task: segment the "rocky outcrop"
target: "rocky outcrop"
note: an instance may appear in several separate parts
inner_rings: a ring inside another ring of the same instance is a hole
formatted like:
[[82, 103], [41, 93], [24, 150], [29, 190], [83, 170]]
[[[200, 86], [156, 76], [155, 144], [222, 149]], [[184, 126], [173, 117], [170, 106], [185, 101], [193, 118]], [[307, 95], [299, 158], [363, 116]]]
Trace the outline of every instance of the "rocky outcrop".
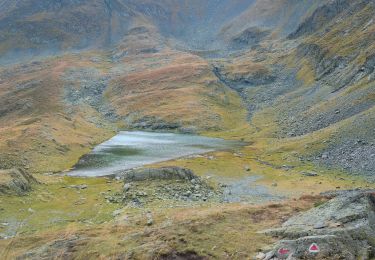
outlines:
[[116, 173], [117, 177], [124, 180], [133, 182], [137, 181], [154, 180], [191, 180], [197, 178], [194, 173], [190, 170], [185, 168], [175, 167], [164, 167], [160, 168], [148, 168], [134, 169]]
[[130, 126], [134, 129], [150, 130], [157, 131], [170, 131], [177, 130], [181, 127], [182, 127], [180, 123], [174, 122], [167, 122], [164, 120], [160, 118], [152, 116], [145, 116], [141, 118], [132, 122]]
[[349, 191], [331, 195], [338, 195], [336, 197], [324, 204], [299, 215], [291, 218], [283, 224], [281, 228], [264, 231], [267, 234], [283, 238], [275, 246], [273, 250], [265, 255], [263, 259], [354, 259], [369, 259], [375, 255], [374, 245], [375, 229], [375, 195], [374, 191]]
[[277, 65], [275, 66], [267, 66], [263, 69], [259, 70], [251, 70], [245, 75], [235, 75], [231, 72], [225, 72], [225, 68], [216, 64], [212, 70], [220, 82], [234, 90], [240, 95], [244, 102], [249, 113], [248, 119], [250, 120], [252, 116], [255, 112], [273, 104], [275, 100], [281, 96], [298, 87], [301, 84], [295, 80], [295, 70], [286, 70]]
[[247, 29], [246, 29], [239, 34], [234, 37], [231, 41], [234, 48], [252, 47], [258, 45], [265, 37], [269, 35], [270, 32], [266, 30], [263, 30], [257, 27], [251, 27]]
[[76, 68], [65, 71], [63, 76], [65, 84], [64, 83], [65, 101], [70, 105], [75, 106], [84, 105], [88, 105], [99, 112], [107, 119], [113, 122], [119, 119], [119, 118], [114, 109], [109, 103], [105, 101], [104, 94], [107, 88], [110, 81], [111, 77], [110, 75], [101, 75], [100, 71], [94, 68]]
[[168, 200], [172, 203], [176, 201], [189, 203], [213, 200], [218, 201], [222, 199], [222, 191], [213, 189], [208, 183], [197, 176], [189, 169], [176, 167], [164, 167], [162, 168], [156, 168], [136, 169], [117, 174], [117, 179], [124, 179], [124, 184], [123, 191], [112, 195], [106, 195], [105, 198], [108, 202], [115, 203], [123, 203], [135, 207], [142, 207], [147, 204], [154, 202]]
[[358, 1], [346, 0], [330, 0], [332, 1], [327, 1], [327, 3], [317, 8], [310, 17], [307, 18], [304, 22], [300, 24], [296, 31], [290, 34], [288, 38], [292, 39], [316, 32], [329, 23], [341, 14], [349, 13], [354, 13], [362, 8], [373, 1], [369, 0], [362, 0]]
[[334, 0], [336, 1], [331, 1], [327, 4], [320, 7], [298, 27], [296, 31], [289, 35], [291, 39], [299, 37], [306, 34], [312, 33], [321, 28], [324, 24], [328, 23], [335, 17], [348, 8], [351, 1], [345, 0]]
[[352, 57], [338, 55], [332, 56], [329, 52], [329, 50], [315, 43], [302, 43], [297, 47], [296, 52], [298, 58], [300, 59], [305, 58], [309, 60], [315, 71], [315, 80], [316, 80], [328, 85], [332, 88], [331, 92], [334, 93], [344, 88], [357, 83], [367, 77], [369, 81], [374, 78], [373, 71], [374, 73], [374, 53], [368, 56], [363, 64], [358, 64], [352, 61], [359, 55], [356, 51]]
[[8, 170], [0, 170], [0, 195], [3, 194], [13, 194], [22, 195], [30, 191], [31, 191], [32, 187], [33, 184], [37, 184], [38, 182], [33, 176], [29, 174], [25, 171], [21, 169], [12, 169]]

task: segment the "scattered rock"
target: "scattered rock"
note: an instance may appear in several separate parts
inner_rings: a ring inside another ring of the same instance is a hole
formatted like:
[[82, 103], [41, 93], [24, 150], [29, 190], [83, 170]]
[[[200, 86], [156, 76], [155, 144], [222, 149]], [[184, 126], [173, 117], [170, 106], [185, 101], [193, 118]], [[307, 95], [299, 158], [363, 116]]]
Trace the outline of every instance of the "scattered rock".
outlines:
[[154, 222], [153, 217], [151, 212], [149, 212], [146, 214], [147, 222], [147, 226], [149, 226], [153, 225]]
[[300, 173], [303, 175], [309, 177], [314, 177], [319, 176], [318, 173], [317, 173], [313, 171], [305, 171]]
[[81, 198], [75, 202], [74, 201], [74, 205], [82, 205], [86, 203], [86, 198]]
[[258, 260], [262, 260], [266, 258], [266, 254], [262, 253], [264, 252], [259, 252], [256, 256], [255, 258]]
[[123, 209], [119, 209], [115, 210], [112, 214], [113, 217], [116, 217], [120, 215], [123, 211]]
[[327, 227], [328, 225], [324, 222], [319, 222], [315, 224], [313, 228], [316, 229], [322, 229]]
[[129, 191], [131, 187], [131, 183], [125, 183], [123, 189], [125, 192]]
[[288, 171], [294, 168], [294, 166], [284, 165], [282, 165], [282, 169], [286, 171]]
[[80, 185], [70, 185], [69, 188], [80, 190], [83, 190], [88, 188], [88, 185], [84, 184]]

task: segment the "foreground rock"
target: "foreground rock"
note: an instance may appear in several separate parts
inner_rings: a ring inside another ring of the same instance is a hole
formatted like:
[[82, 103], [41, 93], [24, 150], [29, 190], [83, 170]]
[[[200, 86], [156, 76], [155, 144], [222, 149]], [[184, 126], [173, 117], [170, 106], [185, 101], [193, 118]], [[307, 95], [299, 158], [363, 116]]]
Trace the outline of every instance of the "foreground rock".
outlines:
[[336, 197], [324, 204], [292, 218], [283, 224], [281, 228], [264, 231], [267, 234], [283, 238], [275, 246], [273, 250], [265, 255], [263, 259], [345, 259], [349, 260], [353, 259], [371, 259], [375, 254], [375, 193], [372, 191], [353, 191], [341, 193]]
[[7, 170], [0, 170], [0, 195], [3, 194], [12, 194], [23, 195], [28, 192], [31, 191], [32, 187], [33, 184], [37, 184], [38, 182], [33, 176], [29, 174], [25, 171], [21, 169], [11, 169]]

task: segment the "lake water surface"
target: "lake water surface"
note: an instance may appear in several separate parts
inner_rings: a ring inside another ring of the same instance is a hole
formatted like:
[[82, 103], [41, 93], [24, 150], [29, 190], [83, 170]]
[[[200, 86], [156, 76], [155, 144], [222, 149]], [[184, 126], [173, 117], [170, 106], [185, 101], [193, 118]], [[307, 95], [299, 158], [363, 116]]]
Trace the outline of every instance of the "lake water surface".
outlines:
[[185, 156], [205, 153], [217, 150], [224, 150], [239, 147], [244, 144], [239, 141], [229, 141], [221, 139], [204, 137], [200, 136], [169, 133], [139, 132], [141, 131], [129, 132], [120, 132], [120, 133], [111, 139], [99, 145], [90, 153], [82, 157], [73, 170], [68, 173], [68, 175], [75, 176], [93, 177], [110, 175], [120, 170], [124, 170], [138, 167], [150, 164], [174, 159]]

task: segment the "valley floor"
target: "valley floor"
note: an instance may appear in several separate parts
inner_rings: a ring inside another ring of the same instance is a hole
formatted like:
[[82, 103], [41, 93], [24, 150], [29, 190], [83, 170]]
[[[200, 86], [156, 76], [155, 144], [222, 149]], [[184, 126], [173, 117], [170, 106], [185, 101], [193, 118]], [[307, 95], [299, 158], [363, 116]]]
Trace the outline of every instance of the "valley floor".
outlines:
[[[1, 196], [0, 221], [0, 234], [9, 237], [0, 241], [0, 254], [4, 260], [19, 257], [29, 259], [71, 258], [84, 259], [174, 259], [178, 257], [195, 259], [214, 258], [239, 259], [252, 258], [259, 250], [267, 248], [272, 243], [273, 239], [257, 232], [278, 225], [294, 214], [320, 204], [324, 199], [319, 196], [320, 192], [339, 189], [366, 188], [375, 188], [375, 184], [370, 184], [359, 177], [351, 177], [337, 170], [318, 168], [311, 163], [303, 162], [293, 157], [293, 152], [280, 150], [264, 149], [268, 147], [277, 147], [278, 140], [270, 138], [257, 138], [255, 142], [253, 136], [246, 134], [252, 132], [252, 126], [245, 127], [221, 133], [204, 133], [210, 136], [220, 136], [225, 138], [250, 141], [248, 146], [234, 150], [215, 152], [202, 156], [194, 156], [161, 163], [151, 167], [170, 166], [178, 166], [188, 168], [217, 188], [221, 184], [242, 183], [246, 189], [255, 190], [260, 187], [266, 189], [269, 196], [264, 197], [254, 194], [233, 202], [202, 201], [186, 202], [170, 199], [152, 201], [141, 206], [133, 206], [111, 201], [111, 197], [122, 191], [124, 182], [108, 178], [76, 178], [42, 174], [36, 175], [37, 179], [44, 184], [36, 186], [32, 192], [25, 196]], [[245, 182], [251, 177], [255, 177], [253, 182]], [[318, 176], [308, 176], [312, 172]]]

